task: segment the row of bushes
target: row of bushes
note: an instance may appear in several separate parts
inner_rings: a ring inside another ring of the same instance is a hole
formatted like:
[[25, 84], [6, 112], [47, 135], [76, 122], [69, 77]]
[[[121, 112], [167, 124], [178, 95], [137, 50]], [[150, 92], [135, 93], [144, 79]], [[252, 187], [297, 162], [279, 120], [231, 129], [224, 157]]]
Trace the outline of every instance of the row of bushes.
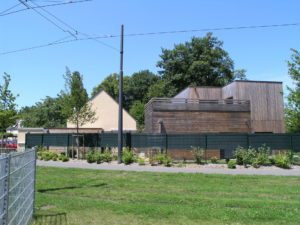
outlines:
[[281, 168], [286, 168], [286, 169], [290, 168], [292, 164], [296, 163], [298, 160], [300, 161], [299, 157], [294, 155], [292, 151], [285, 151], [281, 152], [278, 154], [271, 156], [271, 149], [265, 145], [264, 145], [256, 149], [250, 147], [247, 149], [239, 146], [236, 150], [235, 155], [236, 157], [235, 161], [232, 160], [227, 163], [229, 169], [230, 168], [236, 168], [236, 165], [242, 165], [246, 168], [251, 165], [255, 168], [259, 168], [261, 166], [269, 166], [274, 165]]
[[55, 151], [45, 150], [40, 150], [42, 151], [38, 151], [37, 154], [38, 159], [41, 160], [47, 161], [51, 160], [55, 161], [60, 160], [63, 162], [65, 162], [69, 161], [69, 157], [67, 156], [66, 155], [64, 152], [59, 154]]

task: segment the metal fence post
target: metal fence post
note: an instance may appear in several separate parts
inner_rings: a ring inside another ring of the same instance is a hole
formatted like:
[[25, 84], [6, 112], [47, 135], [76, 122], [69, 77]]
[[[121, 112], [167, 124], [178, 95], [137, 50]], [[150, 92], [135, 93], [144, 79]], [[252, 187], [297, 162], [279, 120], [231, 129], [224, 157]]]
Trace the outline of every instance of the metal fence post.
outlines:
[[33, 180], [34, 184], [34, 188], [33, 201], [33, 213], [32, 215], [36, 214], [35, 213], [35, 207], [36, 191], [36, 164], [37, 154], [37, 150], [38, 149], [34, 148], [34, 160], [35, 158], [34, 163], [34, 182]]
[[5, 206], [5, 212], [6, 214], [5, 213], [4, 225], [8, 224], [9, 220], [8, 222], [9, 217], [8, 219], [9, 200], [9, 193], [10, 177], [10, 164], [11, 156], [9, 153], [8, 156], [6, 160], [6, 171], [7, 175], [5, 183], [5, 185], [6, 203], [4, 204]]

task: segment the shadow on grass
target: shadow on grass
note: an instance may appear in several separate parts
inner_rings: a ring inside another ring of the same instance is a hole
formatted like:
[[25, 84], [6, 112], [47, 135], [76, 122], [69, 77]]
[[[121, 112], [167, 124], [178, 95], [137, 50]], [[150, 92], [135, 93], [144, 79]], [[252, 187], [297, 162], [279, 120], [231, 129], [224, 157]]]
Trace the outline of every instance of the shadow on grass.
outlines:
[[68, 223], [67, 218], [67, 214], [65, 213], [50, 213], [46, 214], [37, 214], [33, 216], [33, 219], [32, 222], [29, 224], [34, 225], [67, 225]]
[[56, 188], [40, 189], [37, 190], [37, 192], [41, 193], [52, 192], [50, 191], [66, 190], [78, 189], [82, 188], [97, 187], [102, 187], [108, 185], [107, 183], [103, 183], [99, 184], [91, 185], [73, 186], [64, 187]]

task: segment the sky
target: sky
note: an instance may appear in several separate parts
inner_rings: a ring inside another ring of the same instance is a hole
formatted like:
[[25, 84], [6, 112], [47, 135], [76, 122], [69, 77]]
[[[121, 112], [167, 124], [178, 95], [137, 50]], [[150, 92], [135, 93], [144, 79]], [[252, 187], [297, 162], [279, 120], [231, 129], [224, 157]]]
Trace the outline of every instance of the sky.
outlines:
[[[28, 10], [3, 16], [2, 12], [19, 3], [19, 0], [1, 0], [0, 7], [0, 25], [1, 29], [0, 42], [0, 75], [5, 72], [11, 75], [11, 88], [14, 94], [20, 94], [16, 101], [19, 107], [30, 106], [43, 99], [47, 96], [55, 97], [64, 87], [63, 75], [67, 66], [72, 71], [80, 71], [84, 77], [84, 85], [90, 95], [93, 88], [102, 82], [107, 75], [119, 72], [119, 51], [120, 41], [119, 37], [99, 39], [102, 43], [91, 40], [79, 41], [8, 54], [1, 54], [8, 51], [46, 44], [61, 39], [68, 40], [75, 39], [66, 31], [72, 31], [70, 27], [66, 27], [59, 22], [55, 22], [59, 28], [41, 16], [35, 10]], [[92, 36], [119, 35], [120, 31], [120, 25], [124, 24], [126, 34], [213, 28], [300, 23], [300, 1], [295, 0], [172, 0], [94, 0], [86, 2], [43, 8], [69, 25], [75, 30]], [[247, 69], [247, 79], [252, 80], [283, 81], [283, 86], [292, 85], [292, 81], [288, 75], [287, 61], [291, 55], [291, 48], [300, 50], [300, 26], [288, 26], [282, 27], [213, 31], [213, 36], [224, 42], [223, 48], [227, 51], [235, 64], [235, 69]], [[148, 69], [156, 74], [159, 69], [155, 64], [160, 60], [161, 48], [172, 49], [177, 44], [190, 41], [192, 37], [204, 37], [207, 32], [188, 32], [171, 34], [124, 37], [124, 75], [130, 75], [141, 70]], [[28, 0], [28, 4], [48, 5], [68, 1], [52, 0]], [[54, 18], [39, 9], [35, 9], [54, 22]], [[6, 12], [27, 8], [21, 4]], [[77, 38], [86, 38], [78, 34]]]

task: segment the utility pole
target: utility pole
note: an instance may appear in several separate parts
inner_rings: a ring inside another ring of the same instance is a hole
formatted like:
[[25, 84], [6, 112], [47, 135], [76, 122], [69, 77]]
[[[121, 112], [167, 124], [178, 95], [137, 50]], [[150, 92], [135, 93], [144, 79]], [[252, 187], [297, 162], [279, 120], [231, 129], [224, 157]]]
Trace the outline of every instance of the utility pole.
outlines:
[[119, 164], [122, 163], [122, 157], [123, 139], [123, 50], [124, 32], [124, 25], [121, 25], [120, 47], [120, 67], [119, 86], [119, 110], [118, 129], [118, 162]]

